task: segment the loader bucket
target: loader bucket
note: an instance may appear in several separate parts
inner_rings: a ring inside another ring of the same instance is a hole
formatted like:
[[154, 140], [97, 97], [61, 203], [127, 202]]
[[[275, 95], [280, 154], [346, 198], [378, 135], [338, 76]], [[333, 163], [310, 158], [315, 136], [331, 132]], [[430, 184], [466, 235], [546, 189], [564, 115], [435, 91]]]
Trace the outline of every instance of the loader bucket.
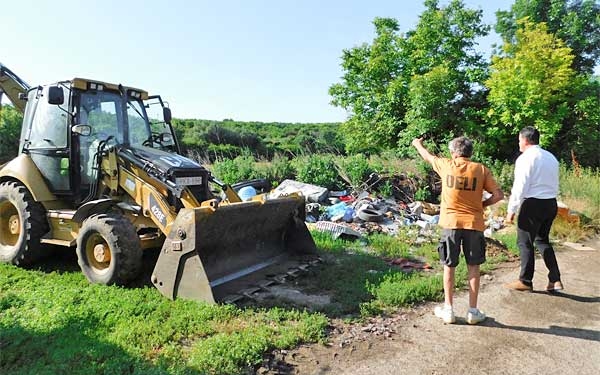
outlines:
[[271, 200], [256, 200], [225, 205], [190, 209], [181, 209], [165, 241], [154, 269], [151, 280], [156, 287], [162, 294], [171, 299], [180, 298], [211, 302], [215, 302], [228, 292], [226, 286], [241, 282], [250, 275], [266, 272], [272, 266], [281, 265], [293, 258], [299, 258], [316, 253], [316, 246], [304, 222], [304, 199], [300, 197], [285, 197]]

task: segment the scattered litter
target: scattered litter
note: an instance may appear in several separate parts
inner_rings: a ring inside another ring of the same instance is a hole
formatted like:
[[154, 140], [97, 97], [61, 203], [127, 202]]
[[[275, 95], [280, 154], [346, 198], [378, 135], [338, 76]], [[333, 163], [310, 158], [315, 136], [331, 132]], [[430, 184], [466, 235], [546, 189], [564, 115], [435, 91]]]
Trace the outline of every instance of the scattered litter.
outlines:
[[310, 224], [317, 230], [324, 232], [330, 232], [333, 236], [334, 239], [336, 239], [342, 235], [346, 235], [354, 237], [362, 237], [361, 233], [357, 231], [352, 229], [349, 227], [344, 225], [331, 222], [324, 221], [320, 221], [315, 224]]
[[426, 221], [432, 224], [438, 224], [439, 222], [439, 215], [429, 215], [424, 213], [422, 214], [421, 215], [421, 219]]
[[[399, 233], [399, 227], [410, 226], [417, 229], [413, 230], [416, 244], [430, 242], [429, 237], [436, 236], [440, 210], [439, 205], [421, 201], [414, 201], [414, 194], [417, 185], [415, 180], [403, 175], [383, 177], [373, 172], [360, 186], [350, 190], [330, 191], [325, 188], [290, 180], [283, 181], [273, 192], [283, 194], [299, 192], [306, 197], [306, 223], [310, 224], [309, 228], [332, 233], [335, 239], [342, 235], [359, 238], [364, 235], [376, 233], [381, 233], [393, 236]], [[392, 197], [383, 198], [378, 194], [377, 187], [384, 183], [393, 190]]]
[[347, 196], [348, 194], [346, 190], [342, 190], [344, 191], [330, 191], [329, 194], [330, 197], [336, 197], [341, 198], [339, 197]]
[[579, 224], [580, 220], [580, 215], [575, 212], [570, 210], [568, 206], [562, 202], [558, 201], [557, 204], [558, 209], [557, 212], [557, 216], [560, 217], [565, 220], [569, 223], [572, 223]]
[[408, 207], [412, 213], [418, 216], [420, 216], [423, 212], [423, 207], [422, 202], [416, 201], [418, 202], [413, 202], [408, 205]]
[[440, 210], [440, 206], [438, 205], [427, 202], [421, 202], [421, 203], [423, 207], [423, 213], [429, 215], [435, 215], [439, 214]]
[[411, 260], [404, 258], [395, 258], [391, 259], [388, 259], [387, 262], [392, 265], [396, 265], [404, 270], [419, 269], [432, 269], [432, 266], [427, 263], [424, 263], [413, 260]]
[[486, 221], [485, 226], [486, 224], [486, 228], [484, 231], [484, 236], [487, 238], [491, 238], [494, 232], [498, 231], [504, 227], [504, 218], [502, 217], [492, 217]]
[[241, 188], [238, 192], [239, 197], [244, 201], [248, 201], [249, 200], [253, 197], [257, 195], [257, 192], [255, 188], [251, 186], [246, 186]]
[[379, 222], [383, 219], [383, 215], [382, 213], [372, 209], [365, 208], [358, 211], [358, 217], [363, 220], [365, 221], [372, 222]]
[[292, 180], [286, 179], [279, 184], [272, 192], [272, 194], [279, 195], [296, 193], [299, 192], [306, 197], [307, 201], [315, 203], [322, 202], [326, 199], [329, 192], [328, 189], [314, 185], [304, 183]]
[[426, 230], [427, 230], [431, 228], [431, 224], [429, 222], [422, 220], [418, 220], [413, 223]]
[[337, 220], [333, 220], [334, 217], [343, 217], [346, 211], [347, 206], [345, 202], [340, 202], [326, 208], [325, 211], [328, 217], [332, 219], [333, 222]]

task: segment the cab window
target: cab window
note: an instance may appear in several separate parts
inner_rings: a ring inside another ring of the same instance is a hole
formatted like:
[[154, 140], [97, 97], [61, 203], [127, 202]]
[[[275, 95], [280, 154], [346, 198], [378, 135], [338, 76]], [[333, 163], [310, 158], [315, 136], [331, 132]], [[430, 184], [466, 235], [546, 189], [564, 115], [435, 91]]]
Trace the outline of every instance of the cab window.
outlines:
[[[31, 126], [31, 131], [29, 137], [28, 149], [47, 149], [66, 148], [68, 144], [67, 118], [68, 114], [62, 108], [63, 106], [49, 104], [45, 99], [47, 96], [48, 87], [43, 88], [42, 95], [37, 97], [37, 106], [33, 115]], [[65, 98], [68, 98], [68, 92], [65, 92]]]

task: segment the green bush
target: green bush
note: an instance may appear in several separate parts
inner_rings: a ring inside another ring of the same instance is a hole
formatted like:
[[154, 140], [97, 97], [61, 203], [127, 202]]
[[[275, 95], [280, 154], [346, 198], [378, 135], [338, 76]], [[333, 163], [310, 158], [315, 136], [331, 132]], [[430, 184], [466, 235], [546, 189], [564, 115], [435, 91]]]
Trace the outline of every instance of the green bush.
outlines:
[[384, 198], [388, 198], [393, 196], [393, 187], [392, 183], [388, 180], [378, 186], [377, 189], [380, 195], [384, 197]]
[[415, 201], [428, 201], [431, 197], [431, 193], [427, 187], [421, 187], [416, 190], [414, 197]]
[[341, 185], [339, 179], [338, 173], [335, 167], [333, 156], [316, 154], [295, 159], [292, 164], [296, 172], [297, 179], [302, 182], [312, 184], [330, 189], [337, 189]]
[[267, 163], [264, 174], [266, 178], [273, 184], [280, 182], [286, 179], [290, 179], [294, 178], [294, 169], [290, 161], [285, 157], [277, 153], [268, 165]]
[[17, 155], [19, 142], [19, 138], [22, 120], [22, 115], [11, 106], [4, 105], [0, 111], [0, 163], [10, 160]]
[[222, 181], [228, 184], [233, 184], [242, 181], [259, 177], [257, 171], [254, 158], [250, 156], [239, 156], [234, 159], [226, 159], [214, 163], [212, 169], [215, 176]]
[[[600, 169], [586, 168], [572, 169], [568, 168], [563, 164], [560, 168], [560, 199], [569, 206], [571, 210], [582, 213], [585, 217], [589, 218], [590, 223], [586, 224], [600, 230]], [[586, 221], [582, 216], [582, 224]]]
[[213, 161], [221, 159], [232, 159], [244, 153], [243, 149], [237, 146], [228, 144], [209, 144], [204, 152], [207, 158]]
[[337, 166], [341, 175], [355, 188], [359, 186], [368, 178], [369, 174], [375, 171], [370, 165], [368, 159], [362, 154], [357, 154], [346, 157], [338, 157], [336, 161]]

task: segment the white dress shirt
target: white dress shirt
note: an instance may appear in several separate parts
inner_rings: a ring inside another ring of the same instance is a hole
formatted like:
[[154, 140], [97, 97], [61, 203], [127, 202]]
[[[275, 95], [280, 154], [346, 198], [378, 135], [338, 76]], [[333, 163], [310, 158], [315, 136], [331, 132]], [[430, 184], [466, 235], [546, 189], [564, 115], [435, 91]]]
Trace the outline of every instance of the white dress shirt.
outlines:
[[556, 198], [558, 194], [559, 184], [559, 164], [556, 158], [549, 152], [543, 149], [538, 145], [531, 145], [518, 157], [515, 164], [514, 181], [507, 209], [508, 213], [516, 213], [523, 200], [527, 198], [547, 199]]

